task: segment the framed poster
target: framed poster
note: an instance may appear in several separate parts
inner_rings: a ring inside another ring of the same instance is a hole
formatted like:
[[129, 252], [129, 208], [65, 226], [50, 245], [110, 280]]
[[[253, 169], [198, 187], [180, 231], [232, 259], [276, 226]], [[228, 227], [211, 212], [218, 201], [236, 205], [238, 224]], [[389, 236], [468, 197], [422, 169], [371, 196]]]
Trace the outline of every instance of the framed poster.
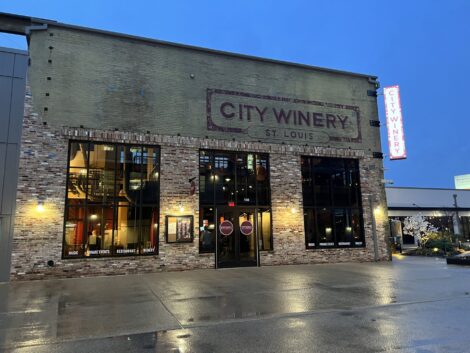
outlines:
[[171, 215], [167, 215], [165, 219], [165, 232], [166, 242], [170, 243], [193, 242], [193, 236], [194, 238], [193, 229], [193, 216], [191, 215], [175, 216]]

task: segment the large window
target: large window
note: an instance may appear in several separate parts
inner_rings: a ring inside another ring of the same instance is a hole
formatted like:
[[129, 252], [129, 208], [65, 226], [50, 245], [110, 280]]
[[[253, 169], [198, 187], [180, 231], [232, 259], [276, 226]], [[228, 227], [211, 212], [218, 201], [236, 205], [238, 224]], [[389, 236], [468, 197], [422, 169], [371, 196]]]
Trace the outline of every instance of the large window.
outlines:
[[154, 146], [124, 145], [93, 142], [73, 142], [69, 146], [69, 153], [63, 253], [65, 258], [137, 255], [158, 254], [159, 212], [159, 148]]
[[272, 250], [271, 211], [271, 205], [268, 154], [222, 151], [200, 150], [199, 177], [200, 217], [200, 252], [214, 252], [216, 238], [215, 219], [217, 209], [223, 207], [236, 207], [257, 211], [257, 228], [260, 250]]
[[351, 159], [308, 157], [302, 157], [302, 178], [305, 234], [306, 236], [306, 248], [360, 247], [364, 246], [364, 234], [361, 207], [361, 198], [359, 176], [358, 161]]

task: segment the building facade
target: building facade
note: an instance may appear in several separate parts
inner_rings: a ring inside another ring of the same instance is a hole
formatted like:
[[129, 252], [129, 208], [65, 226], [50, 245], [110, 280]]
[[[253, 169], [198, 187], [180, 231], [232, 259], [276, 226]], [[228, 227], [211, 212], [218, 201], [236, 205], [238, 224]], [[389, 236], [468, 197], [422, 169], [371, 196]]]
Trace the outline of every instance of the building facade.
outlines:
[[169, 270], [331, 262], [389, 260], [388, 229], [376, 96], [377, 77], [318, 68], [169, 43], [12, 15], [3, 15], [3, 30], [28, 36], [30, 61], [19, 167], [15, 229], [12, 241], [11, 279], [127, 274]]
[[18, 175], [18, 168], [21, 136], [24, 107], [27, 61], [27, 53], [23, 51], [9, 49], [0, 47], [0, 245], [0, 282], [9, 279], [10, 269], [16, 194]]
[[437, 231], [448, 232], [459, 236], [459, 240], [467, 245], [470, 243], [470, 190], [427, 188], [401, 187], [387, 187], [386, 191], [388, 207], [388, 213], [391, 224], [391, 233], [392, 237], [398, 238], [403, 245], [417, 245], [417, 239], [413, 236], [403, 232], [403, 223], [406, 218], [417, 215], [423, 216]]

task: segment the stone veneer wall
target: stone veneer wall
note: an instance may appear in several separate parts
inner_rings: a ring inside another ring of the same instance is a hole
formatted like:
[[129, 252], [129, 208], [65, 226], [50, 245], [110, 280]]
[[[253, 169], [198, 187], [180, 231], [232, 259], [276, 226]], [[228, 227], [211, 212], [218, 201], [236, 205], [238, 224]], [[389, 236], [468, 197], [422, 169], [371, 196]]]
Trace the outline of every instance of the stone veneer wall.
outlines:
[[[198, 248], [199, 206], [198, 192], [193, 196], [189, 195], [189, 178], [198, 177], [199, 149], [222, 149], [269, 153], [270, 159], [274, 251], [260, 253], [260, 265], [355, 261], [374, 261], [374, 244], [372, 238], [371, 212], [367, 195], [373, 196], [375, 206], [381, 206], [381, 211], [377, 215], [378, 260], [390, 259], [387, 243], [387, 222], [385, 192], [381, 181], [383, 177], [382, 160], [369, 157], [364, 151], [357, 150], [244, 142], [146, 134], [64, 127], [57, 128], [46, 125], [38, 114], [32, 112], [31, 95], [27, 92], [24, 118], [17, 198], [17, 206], [12, 256], [11, 279], [36, 279], [52, 277], [67, 277], [109, 275], [203, 268], [214, 268], [214, 254], [199, 254]], [[88, 259], [62, 259], [63, 224], [68, 143], [69, 139], [130, 143], [138, 143], [161, 146], [161, 184], [159, 254], [155, 256]], [[360, 169], [366, 248], [306, 250], [303, 225], [300, 155], [356, 158], [360, 159]], [[194, 243], [166, 244], [164, 237], [165, 214], [181, 214], [180, 206], [184, 207], [184, 214], [194, 214]], [[37, 200], [43, 200], [45, 209], [42, 213], [36, 212]], [[47, 264], [48, 259], [56, 264], [50, 268]]]

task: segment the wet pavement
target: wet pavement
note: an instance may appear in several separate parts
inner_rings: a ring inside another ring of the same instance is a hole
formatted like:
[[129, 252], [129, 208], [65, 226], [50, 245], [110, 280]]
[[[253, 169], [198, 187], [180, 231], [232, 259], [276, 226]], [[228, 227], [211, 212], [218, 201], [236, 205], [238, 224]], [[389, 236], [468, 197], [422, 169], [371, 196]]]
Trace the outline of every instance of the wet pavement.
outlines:
[[304, 265], [162, 273], [143, 275], [23, 282], [0, 284], [0, 352], [180, 352], [421, 352], [470, 352], [470, 267], [447, 265], [443, 259], [411, 257], [395, 257], [392, 263]]

